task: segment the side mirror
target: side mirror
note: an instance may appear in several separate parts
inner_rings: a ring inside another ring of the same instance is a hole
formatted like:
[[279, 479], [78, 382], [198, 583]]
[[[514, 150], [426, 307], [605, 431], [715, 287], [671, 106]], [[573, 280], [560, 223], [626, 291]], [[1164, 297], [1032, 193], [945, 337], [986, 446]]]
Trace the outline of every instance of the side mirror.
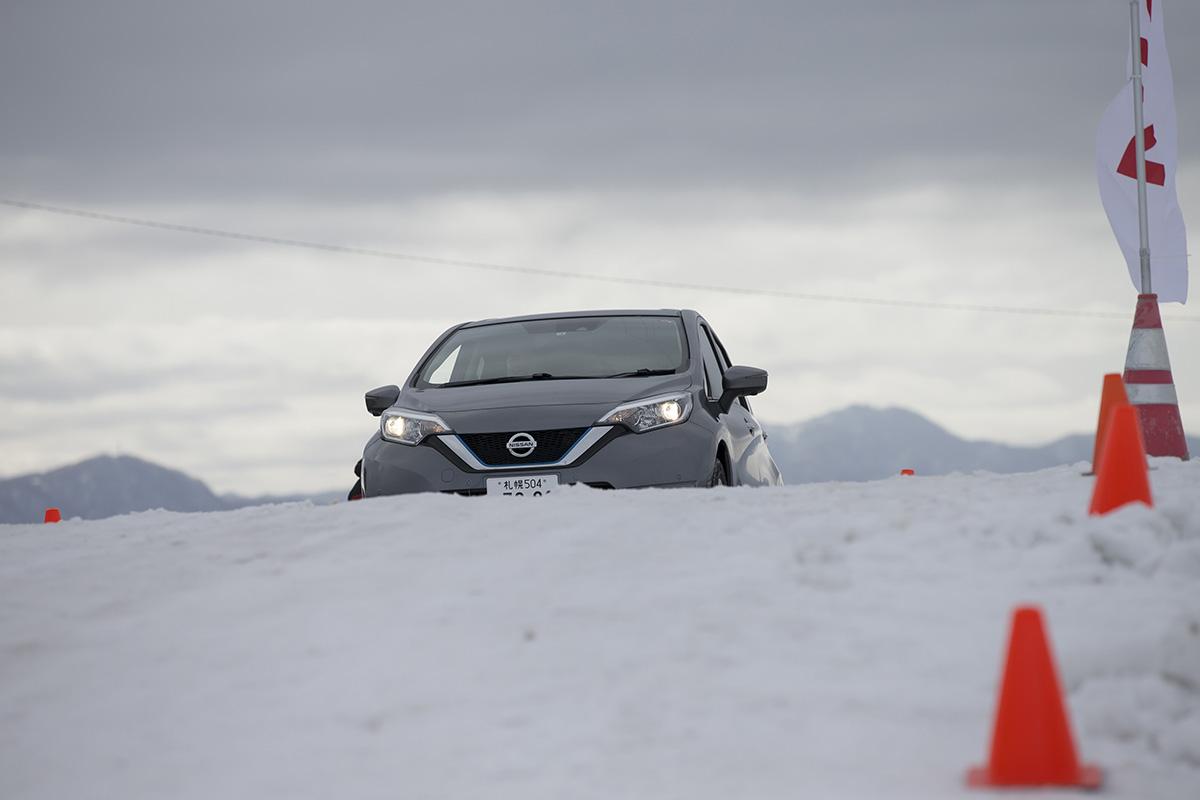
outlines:
[[400, 388], [395, 385], [387, 385], [371, 390], [365, 394], [365, 402], [367, 410], [374, 416], [378, 417], [387, 409], [394, 405], [400, 395]]
[[723, 392], [719, 402], [721, 410], [727, 413], [738, 397], [761, 394], [767, 388], [768, 378], [768, 373], [760, 369], [744, 366], [732, 366], [723, 374]]

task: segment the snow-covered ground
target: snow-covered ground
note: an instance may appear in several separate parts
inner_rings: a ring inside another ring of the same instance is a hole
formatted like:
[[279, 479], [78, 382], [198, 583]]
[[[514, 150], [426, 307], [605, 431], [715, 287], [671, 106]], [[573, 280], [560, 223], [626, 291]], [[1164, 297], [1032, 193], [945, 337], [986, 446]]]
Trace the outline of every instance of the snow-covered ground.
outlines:
[[1152, 475], [1157, 508], [1129, 507], [1102, 519], [1085, 514], [1092, 484], [1081, 465], [1016, 476], [973, 475], [757, 490], [608, 492], [569, 488], [542, 500], [417, 496], [324, 507], [288, 505], [209, 514], [151, 512], [97, 522], [0, 527], [0, 798], [689, 798], [935, 798], [969, 796], [962, 774], [986, 754], [1010, 610], [1020, 602], [1045, 608], [1081, 755], [1107, 768], [1106, 797], [1200, 798], [1200, 464], [1163, 461]]

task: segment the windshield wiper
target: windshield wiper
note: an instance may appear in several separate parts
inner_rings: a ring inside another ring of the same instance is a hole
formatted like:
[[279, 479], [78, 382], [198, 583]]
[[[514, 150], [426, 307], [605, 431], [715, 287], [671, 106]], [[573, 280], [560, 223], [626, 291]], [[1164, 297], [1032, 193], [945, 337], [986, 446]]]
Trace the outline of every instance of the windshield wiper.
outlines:
[[669, 369], [656, 369], [642, 368], [637, 370], [610, 375], [559, 375], [543, 372], [522, 376], [505, 376], [482, 379], [451, 382], [436, 385], [438, 388], [472, 386], [546, 380], [588, 380], [666, 375], [675, 374], [677, 370]]
[[671, 369], [656, 369], [643, 368], [632, 371], [605, 376], [607, 378], [619, 378], [632, 377], [655, 376], [675, 374], [677, 370]]
[[439, 388], [469, 386], [531, 381], [546, 380], [591, 379], [597, 376], [565, 375], [554, 375], [550, 373], [542, 372], [524, 376], [505, 376], [474, 380], [451, 382], [437, 385]]

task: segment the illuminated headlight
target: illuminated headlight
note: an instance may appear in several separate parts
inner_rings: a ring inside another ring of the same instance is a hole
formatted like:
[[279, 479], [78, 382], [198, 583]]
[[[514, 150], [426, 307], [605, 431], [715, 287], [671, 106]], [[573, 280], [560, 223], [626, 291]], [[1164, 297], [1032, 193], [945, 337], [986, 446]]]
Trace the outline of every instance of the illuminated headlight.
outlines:
[[597, 425], [623, 425], [633, 432], [638, 433], [681, 423], [687, 420], [692, 410], [692, 397], [688, 392], [649, 398], [620, 406], [612, 410], [598, 421]]
[[412, 446], [419, 444], [427, 436], [449, 433], [451, 429], [445, 422], [435, 415], [398, 409], [385, 411], [381, 416], [381, 435], [386, 440]]

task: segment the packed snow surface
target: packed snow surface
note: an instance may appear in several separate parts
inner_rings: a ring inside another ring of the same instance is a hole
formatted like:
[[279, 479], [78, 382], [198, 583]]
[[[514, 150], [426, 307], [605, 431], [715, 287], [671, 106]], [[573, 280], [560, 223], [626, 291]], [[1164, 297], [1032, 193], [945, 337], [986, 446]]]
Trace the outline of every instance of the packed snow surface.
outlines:
[[806, 798], [933, 798], [981, 796], [964, 788], [963, 774], [986, 754], [1011, 609], [1036, 602], [1045, 610], [1081, 756], [1107, 769], [1107, 798], [1200, 798], [1200, 464], [1161, 460], [1151, 475], [1157, 507], [1130, 506], [1101, 519], [1085, 514], [1092, 485], [1084, 464], [1015, 476], [971, 475], [760, 489], [605, 492], [572, 487], [542, 499], [413, 496], [321, 507], [298, 504], [204, 514], [150, 512], [96, 522], [0, 527], [0, 798], [23, 798]]

